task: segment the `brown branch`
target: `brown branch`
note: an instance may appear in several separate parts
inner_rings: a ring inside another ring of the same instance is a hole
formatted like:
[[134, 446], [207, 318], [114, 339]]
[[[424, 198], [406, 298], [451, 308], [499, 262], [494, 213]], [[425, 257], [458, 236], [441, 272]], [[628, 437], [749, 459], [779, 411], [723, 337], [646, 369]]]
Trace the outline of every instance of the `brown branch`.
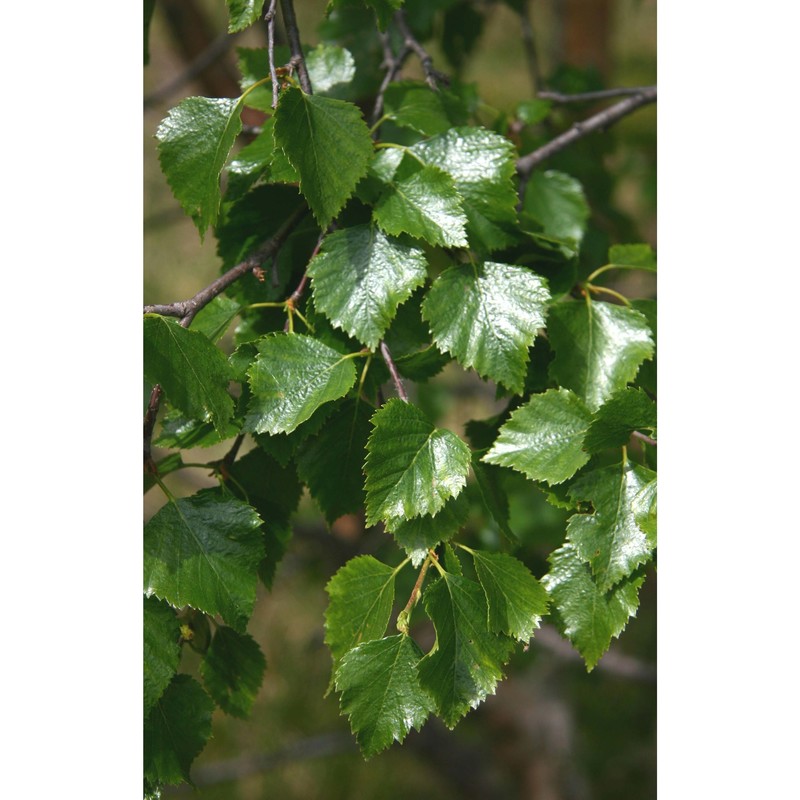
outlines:
[[312, 94], [312, 88], [303, 53], [297, 21], [293, 4], [293, 0], [280, 0], [284, 25], [292, 56], [291, 64], [296, 68], [301, 88], [307, 94]]
[[440, 72], [433, 67], [433, 61], [430, 55], [414, 36], [407, 23], [404, 11], [396, 11], [394, 16], [394, 20], [404, 40], [405, 47], [413, 51], [419, 60], [423, 69], [427, 83], [434, 91], [438, 91], [439, 82], [445, 85], [449, 84], [449, 79], [445, 74]]
[[633, 431], [631, 435], [633, 438], [637, 439], [650, 446], [657, 447], [657, 441], [649, 436], [639, 431]]
[[388, 33], [382, 33], [380, 36], [385, 58], [380, 66], [387, 70], [376, 97], [371, 117], [371, 125], [375, 125], [382, 116], [385, 93], [388, 87], [397, 77], [405, 61], [412, 51], [405, 44], [396, 57], [391, 47], [391, 42]]
[[155, 464], [152, 459], [151, 448], [152, 437], [159, 408], [162, 391], [160, 385], [156, 384], [152, 389], [150, 398], [144, 418], [144, 435], [143, 439], [144, 445], [144, 464], [145, 470], [154, 474], [158, 472]]
[[583, 121], [575, 123], [570, 129], [536, 150], [518, 159], [516, 165], [518, 173], [521, 177], [520, 186], [520, 195], [522, 195], [529, 175], [533, 168], [580, 139], [596, 131], [606, 129], [628, 115], [645, 105], [656, 102], [657, 96], [656, 86], [644, 88], [639, 94], [631, 96]]
[[389, 370], [397, 392], [399, 397], [405, 402], [409, 402], [408, 396], [406, 392], [401, 378], [392, 358], [390, 351], [385, 342], [381, 340], [380, 347], [381, 354]]
[[287, 237], [305, 215], [308, 209], [302, 205], [292, 214], [275, 235], [246, 258], [188, 300], [167, 304], [146, 305], [143, 313], [152, 313], [180, 318], [182, 326], [186, 327], [200, 310], [231, 285], [256, 267], [260, 267], [263, 262], [274, 256]]
[[540, 91], [537, 95], [538, 99], [550, 100], [560, 104], [564, 104], [586, 102], [591, 102], [625, 96], [636, 96], [656, 87], [622, 87], [590, 92], [570, 94], [565, 94], [553, 91]]

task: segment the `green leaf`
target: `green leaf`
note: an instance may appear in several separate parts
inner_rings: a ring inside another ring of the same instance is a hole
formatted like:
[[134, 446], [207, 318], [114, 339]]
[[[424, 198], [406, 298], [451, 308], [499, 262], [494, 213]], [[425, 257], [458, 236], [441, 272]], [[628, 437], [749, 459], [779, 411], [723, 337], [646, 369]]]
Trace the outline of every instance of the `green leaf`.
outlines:
[[211, 342], [217, 342], [225, 333], [233, 320], [241, 310], [241, 305], [234, 300], [223, 295], [219, 295], [199, 311], [193, 319], [189, 329], [204, 334]]
[[657, 268], [655, 253], [648, 244], [622, 244], [612, 246], [608, 253], [609, 265], [617, 268], [636, 269], [655, 272]]
[[[395, 11], [403, 7], [404, 0], [363, 0], [364, 3], [374, 11], [380, 31], [385, 32], [389, 22]], [[328, 15], [332, 9], [339, 7], [346, 9], [353, 4], [351, 0], [329, 0], [327, 8]]]
[[144, 318], [144, 375], [150, 382], [160, 384], [170, 404], [190, 417], [206, 421], [210, 420], [221, 434], [233, 414], [234, 403], [227, 390], [229, 380], [232, 376], [228, 362], [222, 352], [209, 341], [203, 334], [186, 329], [164, 317], [148, 314]]
[[379, 639], [384, 636], [392, 610], [396, 569], [380, 562], [371, 556], [359, 556], [347, 562], [331, 579], [326, 587], [330, 600], [325, 613], [325, 641], [330, 648], [335, 661], [341, 659], [347, 652], [361, 643]]
[[516, 173], [515, 151], [512, 142], [497, 134], [479, 127], [460, 127], [412, 146], [411, 150], [427, 164], [438, 167], [452, 176], [457, 192], [463, 199], [463, 207], [468, 220], [467, 231], [470, 247], [491, 251], [511, 244], [517, 239], [511, 231], [517, 222], [516, 206], [518, 199], [513, 180]]
[[180, 674], [174, 677], [164, 693], [152, 709], [145, 722], [144, 733], [144, 776], [153, 785], [182, 783], [190, 780], [189, 771], [192, 762], [203, 749], [211, 733], [211, 719], [214, 703], [198, 683], [188, 675]]
[[197, 447], [206, 448], [238, 435], [241, 425], [235, 420], [228, 421], [221, 431], [217, 431], [211, 423], [202, 422], [196, 419], [189, 419], [177, 410], [170, 410], [164, 415], [159, 436], [153, 440], [158, 447], [188, 449]]
[[633, 498], [632, 505], [635, 522], [648, 538], [648, 540], [655, 549], [657, 542], [657, 479], [645, 484]]
[[473, 367], [480, 376], [489, 378], [518, 393], [523, 389], [529, 350], [539, 329], [544, 326], [550, 295], [543, 280], [525, 267], [490, 262], [448, 268], [434, 282], [422, 305], [422, 316], [429, 324], [434, 340], [441, 351], [451, 352], [464, 368]]
[[243, 30], [257, 21], [261, 17], [264, 3], [264, 0], [226, 0], [229, 12], [229, 19], [228, 32], [233, 33]]
[[366, 453], [366, 445], [371, 428], [370, 419], [372, 408], [360, 400], [346, 399], [327, 421], [320, 432], [306, 442], [296, 455], [297, 470], [300, 477], [307, 484], [312, 495], [322, 509], [329, 524], [345, 514], [357, 513], [364, 505], [363, 475], [361, 470]]
[[308, 274], [312, 277], [315, 307], [328, 317], [334, 326], [344, 330], [374, 351], [394, 317], [399, 305], [409, 298], [415, 288], [423, 284], [427, 274], [427, 262], [423, 251], [388, 237], [373, 225], [359, 225], [338, 230], [326, 237], [321, 251], [308, 265]]
[[517, 106], [516, 115], [518, 119], [527, 125], [535, 125], [545, 120], [550, 113], [552, 106], [551, 101], [543, 100], [532, 100], [522, 102]]
[[476, 708], [488, 695], [494, 693], [497, 683], [503, 676], [502, 668], [514, 647], [513, 640], [493, 635], [487, 628], [488, 611], [484, 594], [477, 583], [461, 576], [447, 573], [428, 588], [424, 596], [425, 609], [436, 629], [436, 641], [433, 648], [419, 663], [420, 684], [434, 699], [438, 714], [450, 729], [472, 708]]
[[434, 92], [426, 83], [418, 81], [397, 81], [389, 84], [384, 95], [384, 114], [399, 126], [410, 128], [428, 136], [444, 133], [452, 127], [453, 121], [446, 105], [449, 96], [443, 91]]
[[316, 339], [305, 335], [276, 333], [267, 335], [258, 341], [259, 356], [248, 371], [248, 380], [252, 394], [245, 421], [245, 430], [258, 433], [270, 433], [291, 432], [310, 417], [322, 405], [345, 395], [355, 382], [356, 372], [351, 360]]
[[655, 430], [657, 423], [656, 406], [643, 390], [629, 387], [613, 396], [596, 411], [584, 441], [584, 447], [590, 453], [597, 453], [604, 449], [625, 446], [634, 430]]
[[606, 591], [633, 572], [637, 566], [650, 560], [653, 544], [636, 522], [634, 511], [634, 501], [641, 488], [655, 477], [650, 470], [629, 462], [592, 471], [576, 481], [570, 489], [570, 497], [576, 500], [592, 502], [594, 513], [574, 515], [568, 520], [567, 537], [582, 558], [589, 562], [599, 590]]
[[654, 350], [653, 340], [645, 317], [634, 309], [609, 303], [588, 301], [558, 303], [551, 308], [548, 318], [548, 336], [556, 355], [550, 367], [550, 376], [563, 386], [576, 392], [593, 412], [597, 410], [604, 402], [634, 379], [640, 366], [644, 360], [652, 357]]
[[355, 62], [351, 53], [345, 48], [328, 44], [320, 44], [308, 51], [306, 55], [306, 64], [311, 84], [315, 95], [324, 95], [340, 85], [351, 83], [355, 74]]
[[[246, 93], [245, 104], [249, 107], [259, 110], [271, 115], [274, 111], [272, 104], [272, 89], [271, 80], [264, 80], [270, 78], [269, 59], [268, 47], [254, 48], [236, 47], [238, 69], [241, 74], [240, 85], [242, 92]], [[276, 66], [287, 64], [291, 57], [291, 52], [288, 46], [276, 45], [274, 49], [274, 62]]]
[[474, 473], [479, 494], [484, 506], [494, 520], [500, 530], [512, 544], [517, 544], [519, 539], [509, 526], [510, 511], [508, 497], [501, 484], [499, 467], [480, 462], [480, 453], [473, 452], [472, 467]]
[[628, 619], [635, 614], [639, 603], [638, 592], [644, 580], [644, 575], [624, 580], [609, 592], [601, 591], [593, 579], [589, 566], [583, 561], [572, 544], [567, 543], [549, 556], [551, 571], [541, 579], [558, 611], [563, 631], [585, 660], [587, 671], [591, 672], [610, 645], [611, 639], [619, 636], [626, 626]]
[[223, 710], [234, 716], [242, 718], [249, 716], [261, 685], [266, 667], [266, 661], [260, 647], [250, 635], [238, 633], [226, 625], [217, 628], [210, 646], [199, 668], [206, 688], [213, 699]]
[[282, 93], [275, 115], [274, 138], [300, 176], [300, 189], [308, 202], [321, 228], [326, 228], [352, 194], [359, 180], [365, 175], [373, 150], [371, 137], [358, 107], [345, 101], [314, 95], [307, 95], [297, 88], [291, 87]]
[[423, 654], [414, 641], [403, 633], [382, 639], [366, 642], [351, 650], [345, 655], [336, 673], [336, 688], [341, 694], [341, 711], [349, 717], [351, 728], [366, 759], [391, 745], [393, 741], [402, 742], [412, 727], [420, 729], [434, 707], [431, 699], [420, 687], [417, 666]]
[[144, 529], [144, 583], [146, 596], [155, 595], [177, 608], [187, 605], [211, 615], [220, 614], [226, 622], [242, 632], [252, 612], [255, 600], [257, 578], [256, 569], [264, 554], [263, 541], [259, 531], [261, 520], [249, 505], [214, 490], [204, 490], [192, 496], [168, 503], [151, 518]]
[[544, 588], [523, 563], [514, 557], [503, 553], [490, 553], [467, 549], [474, 561], [477, 575], [485, 594], [488, 607], [489, 629], [495, 633], [502, 633], [524, 642], [529, 641], [548, 609], [548, 595]]
[[143, 636], [144, 648], [144, 712], [145, 718], [169, 684], [178, 667], [180, 656], [180, 626], [174, 611], [168, 604], [153, 597], [144, 597], [144, 632]]
[[574, 475], [590, 458], [582, 448], [584, 436], [592, 420], [591, 413], [577, 395], [567, 389], [559, 388], [532, 396], [527, 404], [516, 409], [508, 420], [500, 429], [499, 434], [491, 449], [483, 459], [488, 463], [513, 468], [532, 480], [545, 481], [551, 485], [561, 483]]
[[372, 421], [374, 428], [367, 445], [368, 453], [364, 469], [366, 476], [366, 525], [373, 525], [380, 519], [387, 520], [402, 517], [409, 519], [426, 514], [435, 515], [450, 497], [456, 497], [465, 486], [470, 460], [470, 449], [458, 436], [447, 430], [436, 428], [418, 408], [394, 397], [374, 414]]
[[[156, 471], [159, 477], [163, 477], [185, 466], [180, 453], [177, 453], [172, 453], [155, 462]], [[157, 484], [155, 474], [147, 471], [143, 473], [143, 493], [145, 494]]]
[[461, 493], [457, 497], [447, 501], [435, 516], [426, 515], [407, 520], [402, 518], [387, 520], [386, 529], [391, 532], [397, 544], [405, 550], [412, 558], [412, 562], [417, 565], [423, 560], [429, 549], [434, 547], [439, 543], [452, 538], [465, 523], [468, 517], [470, 508], [465, 494]]
[[566, 174], [553, 170], [534, 171], [531, 175], [527, 186], [523, 203], [524, 210], [536, 219], [543, 227], [544, 233], [557, 239], [570, 240], [579, 246], [585, 232], [590, 212], [580, 181]]
[[161, 167], [174, 194], [184, 210], [193, 218], [202, 238], [206, 230], [217, 222], [220, 203], [220, 175], [241, 127], [240, 113], [243, 99], [189, 97], [171, 110], [158, 127], [156, 134]]
[[413, 159], [407, 156], [389, 178], [385, 173], [381, 178], [387, 184], [374, 205], [374, 218], [385, 232], [392, 235], [405, 233], [433, 244], [449, 247], [465, 247], [467, 243], [465, 228], [467, 219], [462, 208], [462, 202], [451, 177], [436, 166], [421, 166]]

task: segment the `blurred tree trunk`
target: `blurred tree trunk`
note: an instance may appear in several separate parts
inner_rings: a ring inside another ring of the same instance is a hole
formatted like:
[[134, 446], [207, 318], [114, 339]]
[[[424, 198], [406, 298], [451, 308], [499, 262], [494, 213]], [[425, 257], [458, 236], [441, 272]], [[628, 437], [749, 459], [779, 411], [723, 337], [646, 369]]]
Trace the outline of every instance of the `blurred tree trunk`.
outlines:
[[559, 0], [558, 9], [561, 25], [561, 62], [583, 68], [594, 67], [605, 77], [609, 75], [611, 64], [610, 44], [614, 10], [612, 0]]

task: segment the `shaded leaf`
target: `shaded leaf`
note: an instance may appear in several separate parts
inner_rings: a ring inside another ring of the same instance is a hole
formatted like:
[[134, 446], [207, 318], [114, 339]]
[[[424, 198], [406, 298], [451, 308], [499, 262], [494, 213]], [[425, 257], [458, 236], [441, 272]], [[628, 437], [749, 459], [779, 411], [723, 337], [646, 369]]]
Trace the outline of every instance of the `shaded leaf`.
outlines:
[[242, 99], [190, 97], [171, 110], [158, 127], [156, 134], [161, 167], [174, 194], [184, 210], [192, 217], [202, 237], [208, 228], [216, 223], [221, 199], [219, 181], [222, 170], [241, 127], [240, 113], [242, 106]]
[[435, 515], [450, 497], [456, 497], [465, 486], [470, 460], [470, 449], [458, 436], [447, 430], [436, 428], [418, 408], [394, 397], [374, 414], [372, 421], [374, 427], [367, 446], [368, 453], [364, 468], [366, 476], [366, 525], [372, 525], [381, 519], [386, 520], [404, 517], [408, 519], [426, 514]]
[[347, 399], [328, 419], [318, 434], [306, 441], [297, 454], [296, 459], [298, 473], [321, 508], [329, 524], [345, 514], [356, 513], [363, 507], [365, 499], [362, 468], [366, 454], [366, 446], [371, 427], [369, 422], [373, 408], [360, 400]]
[[210, 646], [200, 666], [200, 670], [206, 688], [213, 699], [224, 711], [236, 717], [245, 718], [250, 714], [263, 678], [266, 667], [266, 661], [260, 647], [252, 637], [245, 633], [239, 633], [227, 626], [219, 626], [216, 631]]
[[310, 206], [320, 226], [326, 228], [352, 194], [358, 182], [366, 173], [373, 149], [369, 132], [358, 107], [348, 102], [316, 95], [306, 95], [299, 88], [290, 87], [282, 93], [275, 115], [274, 138], [300, 176], [300, 189]]
[[561, 240], [570, 240], [579, 246], [585, 233], [590, 211], [581, 183], [576, 179], [564, 173], [553, 170], [534, 171], [531, 175], [527, 186], [523, 203], [524, 210], [536, 219], [543, 227], [543, 233]]
[[153, 785], [182, 783], [189, 780], [189, 770], [192, 762], [203, 749], [211, 733], [211, 719], [214, 703], [199, 684], [188, 675], [180, 674], [175, 676], [146, 719], [144, 730], [144, 776]]
[[399, 305], [409, 298], [415, 288], [423, 284], [426, 277], [427, 262], [423, 251], [388, 237], [373, 225], [360, 225], [335, 231], [325, 238], [321, 251], [308, 265], [308, 273], [312, 278], [315, 307], [328, 317], [333, 325], [344, 330], [374, 351], [394, 316]]
[[158, 315], [148, 314], [144, 316], [144, 375], [150, 382], [160, 384], [170, 404], [188, 416], [200, 420], [211, 421], [220, 433], [224, 430], [233, 413], [234, 403], [227, 390], [229, 380], [232, 376], [229, 365], [223, 353], [202, 334], [185, 328]]
[[650, 329], [644, 316], [632, 308], [588, 300], [584, 302], [567, 302], [553, 305], [548, 316], [548, 335], [556, 356], [550, 366], [551, 376], [563, 386], [573, 390], [585, 401], [590, 410], [595, 411], [614, 394], [633, 381], [642, 362], [653, 355], [654, 347]]
[[450, 129], [454, 123], [453, 112], [458, 113], [457, 100], [445, 90], [435, 92], [426, 83], [418, 81], [396, 81], [389, 84], [384, 95], [384, 114], [399, 126], [410, 128], [428, 136], [444, 133]]
[[166, 689], [177, 670], [180, 658], [180, 626], [174, 611], [168, 604], [153, 597], [145, 597], [143, 614], [144, 626], [143, 640], [144, 646], [144, 682], [143, 686], [144, 704], [144, 712], [145, 718]]
[[609, 646], [612, 638], [618, 637], [625, 627], [630, 617], [635, 615], [639, 602], [638, 592], [644, 580], [643, 575], [624, 580], [609, 592], [601, 591], [593, 579], [590, 568], [582, 559], [572, 544], [568, 543], [549, 555], [551, 570], [541, 581], [550, 594], [559, 615], [562, 630], [583, 657], [589, 672], [594, 668]]
[[622, 244], [612, 246], [609, 250], [608, 258], [610, 264], [617, 268], [622, 268], [637, 269], [655, 272], [657, 268], [655, 252], [648, 244]]
[[212, 342], [217, 342], [225, 333], [241, 309], [241, 305], [234, 300], [223, 295], [219, 295], [199, 311], [193, 319], [188, 330], [200, 332]]
[[158, 447], [187, 449], [197, 447], [210, 447], [235, 436], [239, 433], [240, 425], [236, 420], [230, 420], [219, 431], [210, 423], [188, 418], [179, 411], [171, 410], [164, 415], [159, 435], [153, 440]]
[[312, 48], [306, 53], [306, 65], [313, 90], [315, 95], [325, 95], [337, 86], [351, 82], [355, 74], [355, 62], [350, 51], [342, 47], [324, 43]]
[[655, 430], [657, 423], [656, 406], [643, 390], [629, 387], [610, 397], [595, 413], [594, 418], [588, 429], [584, 442], [585, 449], [590, 453], [596, 453], [604, 449], [623, 446], [627, 444], [633, 431]]
[[592, 502], [594, 513], [574, 515], [568, 520], [567, 537], [575, 546], [577, 552], [590, 565], [599, 590], [606, 591], [634, 571], [636, 567], [650, 559], [653, 545], [636, 521], [634, 511], [634, 501], [641, 488], [654, 478], [654, 473], [643, 467], [628, 462], [590, 472], [576, 481], [570, 489], [570, 496], [575, 500]]
[[419, 663], [420, 684], [434, 699], [438, 715], [450, 729], [472, 708], [476, 707], [489, 695], [494, 693], [497, 683], [503, 676], [502, 668], [514, 646], [512, 639], [495, 636], [487, 628], [488, 611], [485, 597], [478, 584], [461, 576], [445, 573], [443, 577], [431, 585], [424, 593], [425, 608], [436, 629], [436, 641], [434, 647]]
[[480, 461], [480, 453], [473, 452], [472, 467], [474, 473], [479, 494], [484, 506], [487, 510], [500, 530], [512, 544], [518, 543], [518, 538], [511, 529], [509, 525], [510, 512], [507, 494], [501, 484], [498, 467]]
[[503, 633], [525, 643], [529, 640], [548, 609], [548, 596], [545, 589], [520, 560], [505, 553], [489, 553], [477, 550], [467, 549], [474, 561], [476, 572], [485, 594], [488, 607], [488, 628], [495, 633]]
[[357, 556], [339, 569], [325, 587], [330, 599], [325, 614], [325, 641], [330, 648], [335, 661], [341, 659], [347, 652], [361, 643], [379, 639], [384, 635], [390, 618], [394, 596], [395, 569], [378, 561], [371, 556]]
[[412, 727], [420, 729], [434, 707], [431, 699], [420, 687], [417, 666], [423, 654], [414, 641], [404, 634], [362, 643], [345, 655], [336, 673], [336, 688], [341, 694], [341, 711], [349, 717], [352, 730], [366, 759], [391, 745], [393, 741], [402, 742]]
[[268, 335], [257, 341], [259, 355], [248, 371], [248, 381], [252, 395], [245, 420], [245, 430], [258, 433], [289, 433], [308, 419], [322, 405], [345, 395], [355, 382], [356, 374], [351, 360], [314, 338], [305, 335], [276, 333]]
[[648, 538], [651, 545], [655, 548], [657, 541], [657, 479], [653, 480], [643, 486], [633, 498], [632, 505], [635, 522]]
[[550, 295], [543, 280], [525, 267], [490, 262], [448, 268], [433, 283], [422, 305], [422, 316], [429, 324], [433, 338], [440, 350], [449, 352], [466, 368], [473, 367], [480, 376], [490, 378], [516, 392], [522, 392], [528, 359], [528, 351], [539, 329], [544, 326]]
[[582, 448], [584, 436], [592, 420], [592, 415], [577, 395], [565, 388], [549, 390], [541, 394], [533, 395], [527, 404], [516, 409], [508, 420], [500, 429], [497, 439], [483, 460], [489, 463], [513, 468], [532, 480], [541, 480], [551, 484], [561, 483], [571, 477], [588, 462], [589, 456]]
[[214, 490], [204, 490], [188, 498], [180, 498], [164, 506], [147, 523], [144, 530], [144, 585], [146, 595], [165, 599], [177, 609], [187, 605], [211, 615], [220, 614], [226, 622], [242, 632], [252, 612], [255, 600], [257, 578], [256, 569], [264, 554], [262, 538], [259, 531], [261, 521], [251, 506]]

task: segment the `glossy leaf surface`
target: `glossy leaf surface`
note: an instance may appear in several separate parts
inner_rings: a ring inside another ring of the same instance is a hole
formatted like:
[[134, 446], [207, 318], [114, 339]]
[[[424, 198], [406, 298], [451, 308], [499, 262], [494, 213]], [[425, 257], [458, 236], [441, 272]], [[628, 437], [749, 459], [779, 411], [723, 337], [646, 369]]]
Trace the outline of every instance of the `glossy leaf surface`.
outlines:
[[249, 715], [262, 682], [266, 665], [266, 661], [260, 648], [254, 639], [246, 633], [239, 633], [227, 626], [218, 626], [210, 646], [201, 664], [200, 669], [206, 689], [217, 704], [225, 711], [234, 716], [243, 718]]
[[572, 544], [568, 543], [550, 555], [551, 571], [541, 579], [558, 611], [564, 632], [583, 657], [588, 671], [592, 670], [609, 647], [612, 638], [616, 638], [625, 628], [630, 617], [635, 615], [639, 603], [638, 592], [644, 580], [643, 576], [632, 577], [623, 581], [608, 592], [601, 591], [592, 576], [590, 569], [577, 552]]
[[327, 316], [335, 327], [342, 329], [371, 349], [375, 349], [395, 315], [399, 305], [410, 297], [413, 291], [425, 281], [427, 262], [422, 250], [389, 237], [373, 225], [360, 225], [335, 231], [325, 238], [321, 252], [308, 264], [308, 274], [312, 277], [315, 306]]
[[434, 647], [419, 663], [419, 676], [422, 687], [432, 695], [438, 714], [448, 727], [452, 728], [471, 708], [475, 708], [489, 695], [494, 693], [497, 683], [503, 676], [503, 667], [514, 647], [513, 640], [491, 634], [487, 626], [488, 612], [485, 596], [478, 584], [459, 575], [446, 573], [443, 577], [431, 585], [424, 593], [425, 609], [436, 629], [436, 641]]
[[342, 354], [312, 337], [300, 334], [278, 334], [265, 335], [257, 344], [259, 355], [248, 371], [248, 381], [252, 396], [248, 405], [244, 428], [255, 433], [289, 433], [311, 417], [320, 406], [345, 395], [355, 382], [356, 372], [351, 360], [343, 359]]
[[165, 690], [177, 670], [180, 657], [180, 627], [174, 611], [168, 604], [153, 597], [144, 597], [144, 626], [143, 642], [144, 646], [144, 681], [143, 688], [145, 718]]
[[307, 94], [292, 86], [282, 93], [275, 115], [274, 138], [299, 174], [301, 191], [308, 202], [321, 228], [325, 228], [339, 212], [353, 192], [359, 180], [366, 174], [367, 166], [372, 154], [372, 141], [359, 109], [353, 104], [332, 98]]
[[234, 404], [227, 390], [231, 373], [229, 365], [221, 351], [211, 343], [207, 337], [200, 333], [188, 330], [164, 317], [147, 314], [144, 318], [144, 375], [150, 382], [160, 384], [170, 404], [191, 418], [211, 421], [217, 430], [222, 432], [233, 414]]
[[422, 305], [422, 316], [429, 323], [432, 335], [439, 349], [453, 354], [464, 368], [473, 367], [479, 375], [492, 379], [515, 392], [522, 392], [529, 350], [539, 329], [544, 326], [550, 296], [543, 279], [524, 267], [491, 262], [449, 268], [442, 273], [433, 284]]
[[489, 629], [495, 633], [502, 633], [526, 643], [548, 610], [548, 596], [546, 590], [519, 559], [504, 553], [491, 553], [478, 550], [469, 550], [481, 585], [484, 591], [488, 607]]
[[383, 637], [390, 618], [394, 596], [394, 583], [396, 570], [370, 556], [359, 556], [347, 562], [332, 578], [325, 587], [330, 599], [325, 615], [325, 639], [336, 661], [358, 644]]
[[404, 517], [408, 519], [426, 514], [435, 515], [449, 498], [457, 496], [465, 486], [470, 460], [470, 448], [457, 436], [449, 431], [435, 427], [417, 407], [396, 398], [387, 402], [372, 418], [373, 430], [367, 445], [368, 454], [365, 465], [366, 512], [367, 524], [372, 525], [378, 521]]
[[229, 19], [228, 32], [233, 33], [243, 30], [253, 24], [261, 17], [264, 4], [264, 0], [226, 0], [229, 12]]
[[644, 316], [634, 309], [605, 302], [586, 301], [558, 303], [551, 308], [548, 318], [548, 335], [556, 356], [550, 367], [550, 374], [563, 386], [576, 392], [593, 412], [597, 410], [604, 402], [634, 379], [643, 361], [653, 356], [654, 347], [650, 329]]
[[345, 655], [336, 673], [336, 688], [341, 694], [341, 710], [349, 717], [351, 726], [364, 756], [368, 758], [387, 748], [394, 741], [402, 742], [411, 728], [421, 728], [433, 708], [432, 700], [420, 686], [417, 666], [423, 654], [414, 641], [405, 634], [401, 634], [360, 644]]
[[545, 481], [551, 485], [561, 483], [574, 475], [590, 458], [583, 448], [583, 439], [592, 419], [591, 413], [577, 395], [563, 388], [550, 390], [532, 396], [528, 403], [515, 410], [509, 419], [500, 429], [499, 434], [491, 449], [484, 458], [487, 463], [510, 467], [522, 473], [532, 480]]
[[568, 240], [580, 244], [586, 229], [590, 211], [580, 182], [571, 176], [555, 170], [533, 171], [528, 183], [523, 204], [525, 211], [532, 215], [543, 227], [544, 233], [557, 239]]
[[649, 469], [629, 463], [592, 471], [579, 479], [569, 488], [572, 499], [591, 502], [595, 513], [571, 516], [567, 528], [567, 539], [574, 544], [579, 556], [589, 563], [599, 589], [604, 592], [633, 572], [637, 566], [649, 560], [654, 546], [635, 520], [634, 501], [641, 489], [655, 477]]
[[345, 48], [328, 44], [320, 44], [309, 50], [306, 56], [306, 65], [313, 90], [315, 95], [324, 95], [339, 85], [350, 83], [355, 75], [355, 64], [352, 54]]
[[262, 521], [249, 505], [214, 490], [204, 490], [194, 495], [168, 503], [151, 518], [144, 530], [144, 588], [146, 595], [164, 599], [178, 609], [187, 605], [212, 615], [220, 614], [226, 622], [238, 630], [243, 632], [254, 606], [257, 580], [256, 569], [264, 554], [264, 545], [259, 530]]
[[221, 194], [219, 182], [220, 176], [237, 136], [241, 130], [241, 99], [190, 97], [171, 110], [158, 127], [156, 134], [161, 167], [174, 194], [184, 210], [192, 217], [202, 237], [208, 228], [214, 225], [218, 217]]

